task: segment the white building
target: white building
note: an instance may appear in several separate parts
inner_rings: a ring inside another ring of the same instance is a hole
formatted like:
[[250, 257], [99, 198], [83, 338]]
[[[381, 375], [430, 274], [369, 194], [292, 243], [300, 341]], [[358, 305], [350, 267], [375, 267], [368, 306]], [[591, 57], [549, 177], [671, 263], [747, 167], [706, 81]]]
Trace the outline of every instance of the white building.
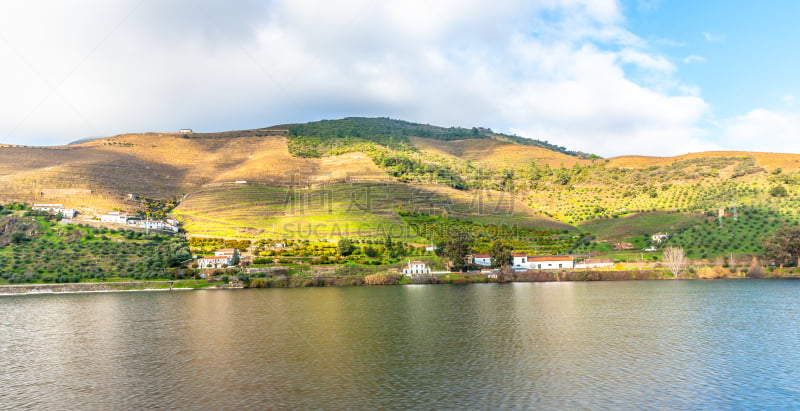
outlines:
[[512, 265], [515, 269], [520, 268], [524, 269], [528, 268], [527, 266], [528, 258], [527, 254], [523, 253], [512, 253]]
[[161, 220], [129, 220], [129, 224], [132, 225], [148, 229], [163, 230], [167, 228], [167, 224]]
[[240, 254], [238, 249], [232, 248], [228, 248], [224, 249], [220, 249], [215, 252], [215, 257], [221, 257], [234, 258], [232, 257], [237, 256]]
[[226, 267], [231, 265], [231, 259], [226, 257], [205, 257], [197, 259], [198, 268], [202, 269], [209, 268], [221, 268]]
[[59, 210], [55, 213], [57, 214], [61, 214], [63, 219], [70, 219], [74, 218], [77, 213], [77, 211], [73, 209], [68, 209], [64, 208], [64, 209]]
[[473, 257], [473, 263], [480, 266], [491, 266], [491, 258], [489, 254], [475, 254]]
[[205, 257], [197, 259], [198, 268], [204, 269], [207, 268], [223, 268], [223, 266], [228, 267], [232, 266], [233, 258], [240, 255], [238, 249], [229, 248], [227, 249], [221, 249], [216, 251], [214, 257]]
[[61, 214], [62, 218], [71, 219], [75, 216], [76, 212], [74, 209], [68, 209], [64, 208], [62, 204], [36, 204], [31, 208], [34, 210], [41, 211], [45, 211], [51, 214]]
[[34, 204], [32, 208], [34, 210], [41, 211], [45, 211], [52, 212], [56, 210], [60, 210], [64, 208], [62, 204]]
[[189, 128], [183, 128], [185, 129], [180, 129], [179, 132], [181, 134], [192, 134], [193, 132], [193, 130]]
[[651, 242], [655, 244], [660, 244], [665, 241], [669, 239], [669, 234], [660, 232], [651, 236]]
[[128, 220], [127, 215], [118, 211], [111, 211], [106, 214], [100, 216], [101, 222], [121, 224], [126, 224]]
[[403, 274], [408, 277], [412, 276], [416, 274], [430, 274], [431, 270], [424, 262], [420, 261], [409, 261], [407, 266], [403, 270]]
[[537, 256], [533, 257], [527, 257], [527, 265], [529, 269], [541, 270], [556, 269], [570, 269], [574, 268], [574, 260], [572, 256]]

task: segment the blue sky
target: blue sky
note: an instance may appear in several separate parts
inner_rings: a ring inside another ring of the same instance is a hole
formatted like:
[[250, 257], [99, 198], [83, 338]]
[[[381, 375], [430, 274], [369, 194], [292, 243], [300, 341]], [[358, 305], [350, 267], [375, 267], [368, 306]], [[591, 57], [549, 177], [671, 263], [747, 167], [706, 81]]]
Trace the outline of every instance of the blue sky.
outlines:
[[636, 1], [626, 2], [624, 7], [627, 17], [627, 27], [652, 45], [656, 52], [664, 54], [679, 65], [679, 77], [683, 83], [698, 85], [705, 100], [712, 104], [716, 116], [722, 117], [733, 116], [750, 110], [754, 107], [780, 107], [785, 104], [784, 97], [797, 95], [800, 90], [797, 69], [800, 65], [800, 53], [793, 43], [800, 35], [797, 17], [800, 13], [800, 1], [773, 1], [768, 4], [758, 2], [709, 0], [703, 1], [664, 1], [646, 2]]
[[243, 0], [233, 3], [220, 0], [119, 0], [114, 2], [42, 0], [31, 2], [0, 3], [0, 112], [0, 143], [54, 146], [85, 137], [186, 128], [209, 132], [354, 116], [383, 116], [446, 126], [480, 126], [543, 140], [608, 157], [627, 154], [670, 155], [709, 150], [800, 152], [798, 53], [792, 43], [800, 33], [793, 20], [800, 10], [800, 2], [775, 0], [766, 5], [744, 1], [592, 0], [343, 0], [329, 3], [315, 0]]

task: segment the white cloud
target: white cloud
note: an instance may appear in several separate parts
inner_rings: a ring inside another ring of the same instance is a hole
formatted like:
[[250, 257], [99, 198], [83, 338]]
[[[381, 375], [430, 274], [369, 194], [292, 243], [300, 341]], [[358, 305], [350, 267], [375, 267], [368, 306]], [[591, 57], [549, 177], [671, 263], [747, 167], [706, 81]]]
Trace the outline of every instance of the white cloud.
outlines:
[[707, 61], [704, 57], [696, 55], [689, 55], [683, 59], [683, 63], [687, 64], [696, 63], [702, 63]]
[[755, 151], [765, 151], [793, 153], [800, 153], [800, 113], [791, 111], [771, 110], [759, 108], [744, 115], [730, 118], [723, 121], [721, 125], [721, 136], [724, 140], [726, 145], [740, 150]]
[[354, 115], [385, 116], [433, 124], [492, 127], [607, 156], [622, 154], [674, 154], [706, 148], [700, 123], [709, 110], [696, 87], [680, 84], [674, 77], [676, 67], [662, 56], [651, 52], [644, 41], [624, 28], [624, 17], [616, 0], [511, 0], [495, 4], [477, 0], [343, 1], [329, 4], [306, 0], [245, 1], [232, 4], [218, 0], [178, 1], [163, 4], [130, 0], [108, 3], [41, 1], [0, 4], [0, 86], [9, 97], [0, 101], [0, 141], [28, 144], [59, 143], [86, 136], [190, 127], [199, 131], [226, 130]]
[[710, 33], [708, 32], [703, 32], [702, 34], [705, 40], [709, 42], [719, 42], [724, 40], [725, 38], [724, 36]]

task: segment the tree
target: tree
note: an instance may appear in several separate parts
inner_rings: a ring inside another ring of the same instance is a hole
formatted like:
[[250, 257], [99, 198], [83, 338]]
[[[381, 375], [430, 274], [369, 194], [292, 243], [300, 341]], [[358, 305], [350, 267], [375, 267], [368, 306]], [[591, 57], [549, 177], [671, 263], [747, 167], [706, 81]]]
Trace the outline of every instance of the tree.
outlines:
[[28, 239], [25, 233], [21, 231], [16, 231], [11, 234], [10, 238], [10, 242], [13, 244], [19, 244], [23, 242], [28, 241]]
[[347, 238], [341, 238], [338, 242], [337, 246], [337, 250], [340, 256], [349, 256], [354, 251], [354, 247], [351, 240]]
[[392, 237], [387, 235], [384, 240], [383, 244], [388, 254], [393, 250], [394, 245], [392, 239], [390, 238]]
[[681, 271], [685, 269], [688, 264], [686, 256], [682, 247], [667, 247], [662, 254], [662, 258], [669, 270], [673, 275], [677, 279]]
[[782, 185], [775, 185], [769, 190], [769, 194], [773, 197], [785, 197], [789, 194], [788, 193], [787, 189]]
[[762, 246], [768, 259], [772, 260], [782, 267], [796, 262], [800, 267], [800, 227], [783, 227], [770, 234], [765, 235], [762, 239]]
[[240, 260], [239, 253], [235, 252], [230, 262], [230, 266], [235, 266], [239, 264], [240, 262]]
[[491, 258], [491, 268], [502, 268], [512, 264], [512, 256], [511, 252], [512, 248], [510, 244], [502, 240], [497, 240], [492, 243], [489, 253]]
[[446, 240], [443, 250], [443, 256], [450, 260], [452, 269], [456, 271], [463, 271], [468, 265], [466, 257], [470, 250], [472, 245], [472, 240], [466, 233], [460, 232], [455, 234]]

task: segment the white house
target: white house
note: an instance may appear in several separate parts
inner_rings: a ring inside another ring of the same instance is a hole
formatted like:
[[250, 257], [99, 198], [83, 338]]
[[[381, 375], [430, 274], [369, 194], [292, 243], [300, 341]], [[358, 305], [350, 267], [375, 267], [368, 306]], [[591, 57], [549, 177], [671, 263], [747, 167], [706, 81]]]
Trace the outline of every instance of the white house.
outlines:
[[431, 270], [424, 262], [420, 261], [409, 261], [407, 266], [403, 270], [403, 274], [408, 277], [412, 276], [416, 274], [430, 274]]
[[189, 128], [183, 128], [185, 129], [180, 129], [179, 132], [181, 134], [192, 134], [193, 132], [193, 130]]
[[574, 260], [572, 256], [535, 256], [531, 257], [527, 257], [527, 266], [531, 269], [541, 270], [566, 268], [570, 269], [574, 268]]
[[204, 269], [207, 268], [222, 268], [224, 264], [226, 267], [231, 265], [231, 259], [226, 257], [205, 257], [197, 259], [198, 268]]
[[660, 232], [651, 236], [651, 242], [656, 244], [660, 244], [665, 241], [669, 239], [669, 234]]
[[238, 249], [232, 248], [228, 248], [224, 249], [220, 249], [215, 252], [215, 257], [223, 257], [232, 258], [235, 256], [239, 256], [240, 254]]
[[62, 204], [35, 204], [32, 208], [33, 210], [42, 211], [46, 211], [51, 214], [61, 214], [62, 218], [71, 219], [75, 216], [76, 212], [74, 209], [68, 209], [64, 208]]
[[491, 266], [491, 258], [489, 254], [475, 254], [473, 257], [473, 263], [480, 266]]
[[197, 259], [198, 268], [220, 268], [224, 265], [227, 267], [232, 265], [234, 256], [239, 256], [240, 254], [238, 249], [230, 248], [222, 249], [216, 251], [214, 257], [205, 257]]
[[527, 268], [528, 258], [527, 254], [523, 253], [512, 253], [512, 265], [515, 269], [518, 268]]
[[131, 219], [127, 221], [129, 225], [135, 226], [143, 228], [161, 230], [165, 229], [166, 225], [163, 221], [159, 220], [149, 220]]
[[111, 211], [106, 214], [100, 216], [101, 222], [113, 223], [122, 224], [126, 224], [128, 220], [127, 215], [118, 211]]
[[64, 208], [62, 204], [34, 204], [32, 208], [33, 210], [42, 211], [54, 212], [54, 211], [63, 209]]
[[77, 211], [73, 209], [69, 209], [63, 208], [56, 212], [56, 214], [61, 214], [62, 218], [66, 219], [70, 219], [74, 218], [77, 213]]

